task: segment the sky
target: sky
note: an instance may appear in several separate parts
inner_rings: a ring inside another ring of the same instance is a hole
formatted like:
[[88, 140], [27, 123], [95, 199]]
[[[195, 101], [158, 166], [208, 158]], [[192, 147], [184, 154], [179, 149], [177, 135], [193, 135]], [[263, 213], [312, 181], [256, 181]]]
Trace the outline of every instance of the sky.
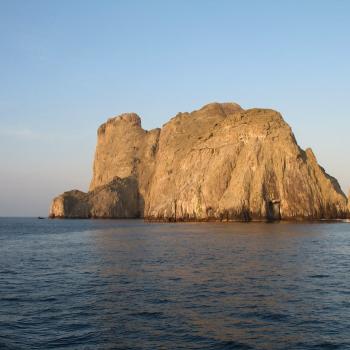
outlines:
[[263, 107], [277, 109], [291, 126], [300, 146], [312, 148], [319, 162], [327, 172], [338, 179], [344, 192], [348, 193], [350, 186], [350, 164], [348, 160], [350, 120], [349, 110], [350, 94], [350, 1], [343, 0], [284, 0], [208, 1], [204, 0], [148, 1], [68, 0], [36, 1], [0, 0], [0, 216], [30, 216], [47, 215], [52, 198], [63, 191], [75, 188], [87, 191], [91, 177], [97, 127], [110, 117], [126, 112], [136, 112], [141, 116], [143, 128], [159, 127], [178, 112], [195, 110], [210, 102], [237, 102], [244, 108]]

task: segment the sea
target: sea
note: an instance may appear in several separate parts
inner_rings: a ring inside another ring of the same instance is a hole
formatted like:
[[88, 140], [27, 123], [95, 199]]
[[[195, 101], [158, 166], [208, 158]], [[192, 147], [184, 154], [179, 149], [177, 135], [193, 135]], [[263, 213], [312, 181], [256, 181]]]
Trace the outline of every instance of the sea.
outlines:
[[149, 223], [139, 220], [39, 220], [35, 218], [0, 218], [0, 349], [260, 349], [350, 349], [350, 224], [344, 222], [326, 223]]

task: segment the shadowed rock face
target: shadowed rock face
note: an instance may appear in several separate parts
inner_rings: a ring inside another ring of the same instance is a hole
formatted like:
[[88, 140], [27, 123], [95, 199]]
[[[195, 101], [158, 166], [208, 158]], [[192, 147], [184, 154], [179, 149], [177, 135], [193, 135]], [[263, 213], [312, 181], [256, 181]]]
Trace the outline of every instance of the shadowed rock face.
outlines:
[[143, 214], [140, 211], [140, 205], [144, 201], [140, 196], [136, 179], [132, 177], [120, 178], [116, 177], [106, 185], [97, 187], [93, 190], [86, 193], [80, 191], [74, 190], [66, 192], [54, 199], [50, 209], [50, 217], [55, 218], [134, 218], [139, 217]]
[[94, 164], [93, 177], [88, 194], [77, 191], [69, 191], [54, 199], [50, 213], [54, 217], [144, 217], [150, 220], [182, 221], [186, 220], [254, 220], [305, 219], [330, 219], [346, 217], [348, 202], [336, 179], [328, 175], [319, 165], [311, 149], [304, 151], [298, 146], [290, 128], [278, 112], [267, 109], [257, 109], [243, 110], [239, 105], [231, 103], [213, 103], [191, 113], [179, 113], [160, 129], [146, 131], [142, 129], [140, 118], [135, 114], [125, 114], [109, 120], [98, 129], [98, 139]]

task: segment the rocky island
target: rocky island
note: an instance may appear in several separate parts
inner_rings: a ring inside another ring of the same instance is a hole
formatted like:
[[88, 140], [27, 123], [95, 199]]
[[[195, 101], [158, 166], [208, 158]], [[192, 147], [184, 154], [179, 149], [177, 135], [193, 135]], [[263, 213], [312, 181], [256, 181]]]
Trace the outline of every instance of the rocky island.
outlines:
[[203, 221], [218, 220], [222, 221], [287, 220], [299, 219], [312, 220], [345, 218], [349, 214], [348, 201], [335, 178], [328, 175], [318, 163], [311, 149], [302, 150], [298, 145], [290, 127], [278, 112], [270, 109], [254, 109], [244, 110], [236, 103], [212, 103], [190, 113], [179, 113], [160, 129], [144, 130], [141, 125], [141, 120], [137, 114], [127, 113], [110, 119], [99, 127], [93, 170], [93, 176], [88, 193], [75, 190], [66, 192], [53, 199], [49, 215], [53, 218], [140, 218], [163, 221]]

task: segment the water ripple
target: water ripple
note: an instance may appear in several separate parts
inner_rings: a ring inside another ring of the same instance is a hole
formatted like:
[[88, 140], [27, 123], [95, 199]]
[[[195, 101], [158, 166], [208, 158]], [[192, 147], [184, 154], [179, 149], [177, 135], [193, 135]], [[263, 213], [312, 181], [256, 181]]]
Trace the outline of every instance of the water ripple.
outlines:
[[147, 224], [139, 220], [62, 220], [0, 219], [0, 349], [79, 349], [131, 349], [135, 350], [162, 349], [250, 349], [267, 350], [350, 349], [350, 254], [350, 225], [341, 223], [333, 224], [222, 224], [214, 223], [182, 224]]

